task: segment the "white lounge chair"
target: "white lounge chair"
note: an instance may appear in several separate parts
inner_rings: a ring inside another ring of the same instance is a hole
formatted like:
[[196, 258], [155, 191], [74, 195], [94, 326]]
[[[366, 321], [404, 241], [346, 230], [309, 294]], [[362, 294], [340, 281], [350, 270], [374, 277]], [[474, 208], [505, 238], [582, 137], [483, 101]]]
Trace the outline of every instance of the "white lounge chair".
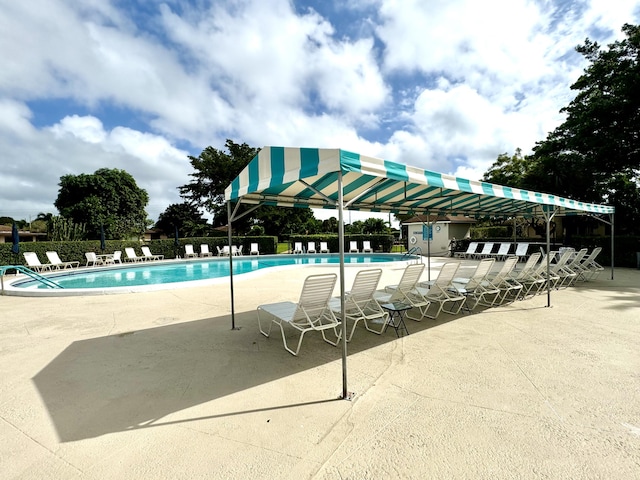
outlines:
[[327, 242], [322, 242], [321, 240], [320, 245], [320, 253], [330, 253], [330, 251], [328, 247]]
[[207, 244], [201, 244], [200, 247], [200, 252], [199, 256], [202, 257], [208, 257], [213, 256], [209, 249], [209, 245]]
[[296, 242], [295, 241], [294, 246], [292, 253], [295, 254], [301, 254], [303, 253], [302, 242]]
[[520, 260], [524, 261], [528, 258], [528, 254], [527, 254], [529, 246], [529, 244], [527, 243], [518, 243], [516, 246], [515, 256]]
[[238, 246], [234, 246], [236, 245], [232, 246], [232, 255], [237, 256], [241, 256], [243, 247], [242, 245]]
[[78, 267], [80, 262], [76, 261], [62, 261], [56, 251], [46, 251], [46, 255], [51, 265], [57, 269], [64, 269]]
[[452, 285], [455, 290], [466, 298], [464, 308], [469, 311], [473, 310], [484, 297], [488, 295], [495, 296], [500, 291], [487, 279], [495, 263], [495, 258], [485, 258], [478, 263], [472, 277], [454, 277], [452, 281]]
[[130, 247], [126, 247], [125, 249], [126, 259], [125, 257], [125, 262], [140, 262], [146, 260], [142, 257], [138, 256], [137, 255], [135, 251], [134, 248]]
[[[298, 355], [305, 333], [312, 331], [320, 331], [325, 341], [335, 346], [341, 338], [336, 329], [340, 324], [329, 306], [329, 302], [337, 279], [337, 274], [322, 274], [309, 276], [305, 279], [298, 303], [287, 301], [257, 306], [257, 313], [260, 333], [269, 338], [273, 324], [278, 325], [281, 331], [284, 347], [291, 355]], [[288, 346], [284, 327], [285, 323], [300, 333], [299, 339], [295, 350]], [[271, 319], [268, 329], [263, 329], [261, 317], [261, 313], [269, 315]], [[336, 341], [331, 340], [325, 335], [325, 330], [333, 330]]]
[[481, 258], [490, 256], [494, 246], [494, 243], [490, 242], [488, 242], [483, 245], [481, 252], [476, 252], [473, 256], [473, 258], [477, 259], [481, 259]]
[[151, 261], [160, 260], [164, 259], [164, 255], [160, 254], [152, 254], [148, 246], [141, 246], [141, 251], [142, 249], [144, 259]]
[[510, 243], [501, 243], [497, 252], [488, 254], [489, 257], [493, 257], [494, 258], [498, 261], [504, 261], [507, 257], [509, 255]]
[[555, 262], [550, 263], [550, 273], [558, 277], [558, 279], [555, 284], [555, 288], [559, 289], [560, 288], [569, 286], [574, 280], [577, 275], [576, 273], [568, 269], [567, 266], [571, 258], [575, 253], [574, 250], [567, 248], [562, 251], [562, 253], [558, 252], [549, 258], [555, 259]]
[[186, 244], [184, 245], [185, 251], [185, 258], [191, 258], [198, 257], [198, 255], [199, 254], [195, 253], [194, 248], [192, 244]]
[[[418, 289], [425, 299], [429, 301], [430, 306], [424, 312], [424, 316], [434, 319], [438, 317], [441, 312], [448, 313], [454, 315], [459, 313], [467, 298], [454, 287], [453, 281], [460, 265], [459, 263], [446, 263], [441, 268], [436, 279], [430, 282], [419, 284]], [[435, 305], [435, 309], [430, 307]], [[448, 308], [447, 309], [447, 305], [452, 305]], [[422, 289], [427, 288], [427, 290]]]
[[[345, 316], [347, 320], [347, 325], [351, 324], [351, 330], [346, 340], [350, 342], [358, 323], [363, 320], [367, 330], [377, 334], [382, 334], [385, 330], [389, 315], [374, 298], [374, 294], [378, 285], [379, 280], [382, 274], [382, 269], [373, 269], [369, 270], [362, 270], [357, 273], [350, 291], [345, 294]], [[330, 301], [330, 306], [337, 318], [341, 321], [341, 302], [340, 297], [333, 297]], [[373, 328], [377, 323], [377, 327]]]
[[350, 241], [349, 253], [359, 253], [359, 250], [357, 245], [357, 241]]
[[52, 264], [42, 264], [39, 259], [35, 252], [23, 252], [23, 255], [27, 263], [27, 266], [32, 270], [39, 272], [52, 270]]
[[519, 294], [519, 298], [524, 299], [528, 297], [536, 295], [546, 283], [545, 278], [537, 273], [538, 266], [538, 262], [541, 256], [541, 252], [537, 252], [530, 255], [523, 267], [519, 271], [512, 270], [510, 277], [523, 286]]
[[470, 242], [466, 251], [464, 252], [457, 252], [454, 254], [456, 257], [463, 258], [473, 258], [474, 253], [475, 254], [478, 247], [478, 242]]
[[315, 246], [315, 242], [313, 241], [309, 241], [307, 247], [307, 253], [317, 253]]
[[425, 268], [424, 263], [407, 265], [399, 282], [397, 285], [389, 285], [385, 287], [383, 291], [375, 291], [374, 298], [380, 305], [388, 303], [400, 302], [409, 305], [413, 308], [418, 309], [421, 315], [417, 316], [413, 315], [410, 310], [406, 312], [406, 317], [419, 322], [423, 318], [425, 310], [428, 308], [429, 302], [417, 288], [417, 284]]
[[576, 252], [570, 256], [563, 270], [567, 272], [566, 286], [572, 286], [576, 281], [581, 280], [585, 280], [583, 267], [581, 265], [584, 258], [587, 252], [587, 248], [583, 248]]
[[365, 253], [373, 253], [373, 249], [371, 248], [370, 241], [363, 241], [363, 245], [362, 252]]
[[490, 299], [482, 299], [479, 303], [485, 306], [492, 307], [497, 305], [501, 305], [506, 302], [514, 300], [518, 297], [523, 287], [520, 283], [514, 280], [512, 273], [518, 261], [518, 257], [512, 256], [507, 258], [499, 271], [494, 275], [489, 276], [487, 280], [500, 291]]
[[221, 250], [220, 250], [219, 246], [218, 248], [219, 256], [229, 256], [230, 254], [230, 250], [229, 246], [225, 245], [226, 246], [223, 246]]
[[86, 263], [85, 266], [92, 266], [101, 265], [105, 262], [100, 258], [98, 258], [95, 252], [85, 252]]
[[119, 250], [115, 250], [117, 251], [114, 251], [112, 258], [111, 256], [111, 261], [108, 263], [113, 263], [113, 264], [117, 263], [121, 264], [121, 258], [122, 252]]
[[250, 248], [250, 255], [259, 255], [259, 244], [257, 243], [251, 243]]
[[585, 280], [588, 281], [594, 279], [598, 274], [604, 270], [604, 267], [597, 263], [596, 259], [602, 250], [602, 247], [597, 247], [592, 250], [592, 252], [582, 261], [581, 266], [583, 269], [583, 275]]
[[537, 264], [537, 268], [534, 269], [533, 274], [543, 279], [544, 281], [543, 285], [539, 289], [539, 293], [548, 288], [554, 289], [561, 278], [551, 270], [552, 262], [551, 258], [554, 258], [557, 252], [551, 252], [549, 270], [547, 268], [547, 254], [542, 254], [541, 261]]

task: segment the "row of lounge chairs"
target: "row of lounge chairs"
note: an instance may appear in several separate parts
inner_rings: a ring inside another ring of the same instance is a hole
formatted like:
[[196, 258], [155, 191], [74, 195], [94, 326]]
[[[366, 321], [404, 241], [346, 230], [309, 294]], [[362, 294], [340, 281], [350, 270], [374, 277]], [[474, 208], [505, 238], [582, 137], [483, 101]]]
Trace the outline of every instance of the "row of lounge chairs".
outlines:
[[[287, 301], [257, 306], [258, 330], [268, 338], [274, 325], [280, 329], [285, 349], [294, 356], [298, 354], [305, 334], [311, 331], [319, 331], [327, 343], [336, 346], [344, 334], [347, 341], [351, 341], [358, 323], [362, 321], [367, 331], [382, 335], [389, 323], [389, 313], [383, 308], [384, 304], [399, 302], [411, 307], [405, 317], [419, 322], [425, 318], [436, 319], [442, 312], [455, 315], [463, 310], [470, 312], [479, 306], [494, 307], [525, 299], [544, 292], [548, 288], [555, 289], [572, 286], [578, 281], [590, 281], [604, 269], [595, 260], [601, 250], [598, 246], [587, 256], [587, 249], [576, 251], [551, 252], [547, 270], [547, 257], [540, 252], [531, 254], [522, 268], [515, 270], [519, 260], [517, 256], [509, 256], [496, 271], [496, 257], [480, 259], [471, 276], [458, 276], [460, 262], [445, 263], [433, 281], [419, 281], [425, 269], [424, 264], [411, 264], [406, 267], [398, 284], [377, 290], [382, 269], [369, 269], [358, 272], [351, 289], [345, 296], [345, 316], [351, 326], [349, 333], [343, 333], [340, 327], [342, 314], [340, 297], [332, 297], [337, 278], [335, 274], [312, 275], [306, 278], [298, 302]], [[286, 324], [299, 333], [297, 345], [289, 346], [285, 329]], [[333, 335], [326, 336], [329, 329]]]
[[47, 251], [46, 255], [49, 263], [42, 263], [35, 252], [22, 252], [28, 267], [32, 270], [39, 272], [57, 270], [78, 267], [80, 262], [76, 261], [62, 261], [56, 251]]
[[518, 258], [519, 260], [524, 261], [528, 258], [529, 243], [517, 243], [513, 252], [511, 252], [512, 243], [506, 242], [499, 243], [493, 242], [484, 242], [480, 248], [481, 242], [470, 242], [466, 251], [462, 252], [456, 252], [453, 256], [464, 259], [473, 259], [494, 258], [498, 261], [504, 261], [508, 256], [512, 255]]
[[[307, 242], [306, 252], [303, 248], [303, 242], [294, 242], [294, 247], [292, 251], [293, 254], [314, 253], [330, 253], [327, 242], [321, 241], [319, 249], [316, 249], [316, 242], [312, 241]], [[369, 241], [363, 241], [361, 251], [359, 248], [357, 241], [350, 241], [348, 252], [351, 253], [368, 253], [373, 253], [373, 250]]]
[[[80, 266], [80, 261], [62, 261], [56, 251], [47, 251], [46, 255], [49, 263], [42, 263], [36, 252], [23, 252], [24, 257], [28, 267], [37, 272], [43, 272], [71, 268], [76, 268]], [[116, 251], [112, 254], [104, 255], [99, 255], [94, 252], [86, 252], [85, 257], [86, 261], [85, 266], [94, 266], [108, 264], [122, 263], [122, 256], [121, 251]], [[133, 248], [125, 248], [126, 257], [125, 261], [133, 262], [164, 259], [163, 255], [152, 254], [148, 246], [141, 246], [142, 256], [138, 256]]]

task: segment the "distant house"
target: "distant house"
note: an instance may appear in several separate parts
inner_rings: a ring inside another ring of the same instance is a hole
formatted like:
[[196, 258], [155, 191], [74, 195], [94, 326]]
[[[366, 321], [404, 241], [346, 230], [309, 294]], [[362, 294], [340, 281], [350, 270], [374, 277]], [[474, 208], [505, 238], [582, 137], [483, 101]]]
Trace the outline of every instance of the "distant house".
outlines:
[[144, 241], [149, 241], [154, 240], [165, 239], [169, 238], [167, 234], [163, 231], [158, 229], [152, 228], [151, 229], [147, 229], [144, 233]]
[[[40, 233], [32, 232], [25, 230], [19, 230], [19, 236], [20, 242], [34, 242], [39, 241], [46, 240], [47, 234], [45, 233]], [[12, 243], [12, 226], [0, 225], [0, 243]]]
[[425, 256], [429, 251], [431, 255], [439, 256], [446, 255], [449, 253], [449, 244], [453, 238], [460, 239], [469, 237], [472, 225], [476, 223], [475, 219], [464, 216], [437, 216], [417, 215], [401, 223], [407, 227], [408, 241], [408, 248], [418, 247]]

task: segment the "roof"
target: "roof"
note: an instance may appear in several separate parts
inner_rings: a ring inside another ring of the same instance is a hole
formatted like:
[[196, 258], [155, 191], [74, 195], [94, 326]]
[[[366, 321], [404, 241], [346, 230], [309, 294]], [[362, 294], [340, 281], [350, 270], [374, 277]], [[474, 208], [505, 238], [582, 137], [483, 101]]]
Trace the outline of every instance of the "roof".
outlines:
[[342, 184], [344, 209], [405, 214], [470, 215], [511, 215], [539, 216], [554, 211], [556, 215], [603, 214], [614, 213], [614, 207], [581, 202], [548, 194], [524, 190], [452, 176], [338, 149], [300, 148], [264, 146], [225, 191], [225, 199], [244, 203], [280, 206], [324, 208], [336, 209], [339, 203], [339, 191]]
[[417, 223], [431, 223], [438, 222], [460, 224], [472, 224], [477, 222], [476, 219], [465, 216], [432, 215], [417, 215], [401, 222], [404, 224]]

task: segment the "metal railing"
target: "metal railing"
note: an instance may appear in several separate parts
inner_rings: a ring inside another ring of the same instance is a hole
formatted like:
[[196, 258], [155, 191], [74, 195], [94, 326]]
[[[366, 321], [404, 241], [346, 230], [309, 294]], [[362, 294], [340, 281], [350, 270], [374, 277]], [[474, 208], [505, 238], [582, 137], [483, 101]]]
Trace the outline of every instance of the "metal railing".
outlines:
[[3, 294], [4, 290], [4, 282], [3, 277], [8, 270], [15, 270], [26, 275], [34, 280], [39, 282], [43, 284], [48, 288], [52, 288], [63, 289], [63, 287], [57, 283], [50, 279], [24, 266], [20, 265], [9, 265], [7, 266], [0, 266], [0, 290]]
[[416, 259], [416, 263], [422, 263], [422, 252], [421, 247], [417, 246], [414, 246], [405, 253], [403, 254], [403, 258], [406, 257], [416, 255], [419, 257]]

